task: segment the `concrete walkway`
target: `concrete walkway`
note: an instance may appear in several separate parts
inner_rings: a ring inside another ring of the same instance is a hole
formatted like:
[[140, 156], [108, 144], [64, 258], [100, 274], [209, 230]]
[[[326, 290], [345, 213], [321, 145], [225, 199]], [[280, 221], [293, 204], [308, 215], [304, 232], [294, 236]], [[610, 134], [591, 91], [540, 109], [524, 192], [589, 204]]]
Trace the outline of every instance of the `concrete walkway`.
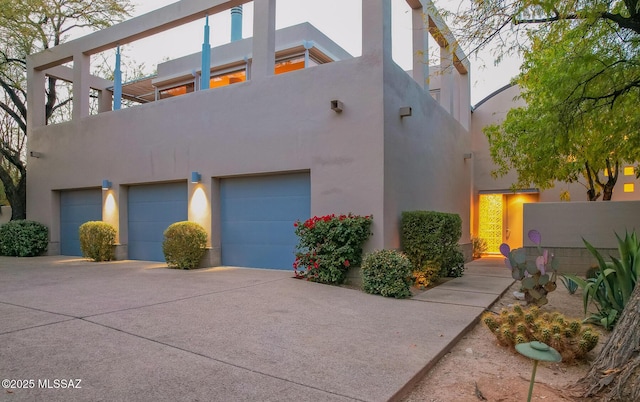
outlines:
[[476, 321], [480, 314], [514, 282], [499, 259], [470, 262], [465, 275], [404, 301], [365, 294], [361, 291], [291, 279], [292, 272], [235, 268], [217, 268], [188, 271], [168, 270], [163, 264], [135, 261], [94, 263], [75, 258], [59, 257], [17, 258], [0, 257], [0, 379], [18, 380], [0, 389], [0, 401], [46, 400], [51, 401], [381, 401], [401, 398]]

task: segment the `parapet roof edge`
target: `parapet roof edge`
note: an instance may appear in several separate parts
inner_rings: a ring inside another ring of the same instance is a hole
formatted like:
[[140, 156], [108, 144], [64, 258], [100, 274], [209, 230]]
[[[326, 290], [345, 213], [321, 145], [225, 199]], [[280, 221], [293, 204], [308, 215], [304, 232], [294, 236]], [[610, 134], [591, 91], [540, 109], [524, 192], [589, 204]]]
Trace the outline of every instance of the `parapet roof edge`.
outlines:
[[487, 96], [471, 107], [472, 112], [474, 111], [483, 104], [495, 96], [508, 89], [516, 85], [515, 83], [509, 83], [491, 93]]

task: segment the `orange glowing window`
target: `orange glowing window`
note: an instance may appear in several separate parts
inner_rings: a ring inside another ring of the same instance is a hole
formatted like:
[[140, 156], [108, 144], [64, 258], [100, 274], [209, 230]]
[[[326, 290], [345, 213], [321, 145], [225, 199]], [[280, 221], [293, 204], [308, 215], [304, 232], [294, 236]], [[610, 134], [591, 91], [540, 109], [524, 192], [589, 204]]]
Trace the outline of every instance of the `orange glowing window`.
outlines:
[[210, 88], [214, 88], [221, 87], [237, 83], [246, 81], [246, 72], [243, 70], [215, 76], [210, 79]]
[[624, 186], [624, 192], [626, 193], [630, 193], [635, 191], [635, 187], [634, 183], [625, 183]]
[[304, 57], [300, 57], [298, 58], [292, 59], [276, 63], [274, 71], [276, 75], [302, 69], [304, 69]]
[[625, 166], [624, 169], [624, 175], [627, 176], [632, 176], [635, 174], [635, 170], [633, 166]]
[[183, 94], [194, 92], [194, 85], [195, 84], [191, 83], [186, 84], [167, 89], [161, 90], [159, 94], [161, 99], [169, 98], [176, 96], [185, 95]]

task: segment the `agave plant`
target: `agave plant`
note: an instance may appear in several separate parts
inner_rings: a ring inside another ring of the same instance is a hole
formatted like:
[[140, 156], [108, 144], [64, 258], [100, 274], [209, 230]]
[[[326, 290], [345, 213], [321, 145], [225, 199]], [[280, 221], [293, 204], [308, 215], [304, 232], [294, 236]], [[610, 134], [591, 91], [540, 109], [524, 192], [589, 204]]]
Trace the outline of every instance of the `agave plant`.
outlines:
[[586, 315], [589, 303], [593, 302], [598, 310], [585, 320], [602, 326], [607, 329], [612, 329], [631, 296], [640, 275], [640, 243], [635, 231], [630, 234], [626, 232], [624, 239], [615, 234], [618, 241], [618, 248], [620, 259], [611, 256], [611, 262], [605, 262], [602, 256], [590, 243], [583, 239], [584, 244], [598, 262], [598, 272], [594, 278], [583, 279], [574, 275], [566, 275], [576, 282], [583, 291], [583, 302]]
[[568, 275], [560, 274], [560, 279], [563, 284], [569, 293], [569, 294], [574, 295], [577, 290], [579, 286], [578, 285], [572, 278], [567, 276]]

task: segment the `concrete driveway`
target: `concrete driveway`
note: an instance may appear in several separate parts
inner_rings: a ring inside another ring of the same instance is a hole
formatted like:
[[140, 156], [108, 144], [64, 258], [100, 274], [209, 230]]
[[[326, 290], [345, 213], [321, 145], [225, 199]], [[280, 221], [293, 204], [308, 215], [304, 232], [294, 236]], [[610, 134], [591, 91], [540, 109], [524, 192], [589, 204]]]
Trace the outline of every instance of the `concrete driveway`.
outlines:
[[[60, 401], [384, 401], [396, 397], [463, 333], [485, 308], [475, 303], [388, 299], [354, 290], [292, 279], [292, 272], [241, 268], [217, 268], [188, 271], [168, 270], [164, 264], [135, 261], [96, 263], [74, 258], [57, 256], [32, 258], [0, 257], [0, 379], [4, 380], [0, 401], [46, 400]], [[487, 299], [492, 303], [512, 281], [506, 278], [492, 278], [499, 281], [500, 291]], [[444, 297], [451, 300], [451, 293], [462, 295], [456, 287]], [[482, 289], [477, 295], [487, 298], [488, 291]]]

